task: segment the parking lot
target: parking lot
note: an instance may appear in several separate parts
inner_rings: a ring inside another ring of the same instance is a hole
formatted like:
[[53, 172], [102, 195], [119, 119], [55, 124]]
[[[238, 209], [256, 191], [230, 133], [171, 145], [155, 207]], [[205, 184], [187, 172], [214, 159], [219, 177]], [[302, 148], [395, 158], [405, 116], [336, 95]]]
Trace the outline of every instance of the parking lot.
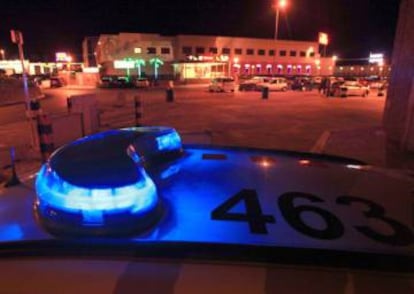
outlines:
[[[329, 98], [321, 95], [315, 90], [311, 92], [290, 91], [284, 92], [270, 92], [268, 99], [262, 99], [262, 92], [209, 93], [206, 86], [194, 85], [195, 86], [176, 87], [174, 91], [174, 102], [166, 103], [166, 93], [164, 88], [143, 90], [123, 89], [100, 89], [62, 88], [45, 90], [46, 98], [41, 103], [43, 111], [50, 114], [67, 113], [66, 98], [71, 95], [96, 94], [100, 116], [100, 129], [105, 130], [113, 128], [134, 126], [135, 122], [133, 97], [138, 95], [142, 98], [143, 106], [142, 125], [160, 125], [173, 127], [183, 134], [186, 142], [209, 143], [220, 145], [250, 147], [324, 153], [352, 157], [379, 165], [383, 164], [383, 154], [379, 154], [383, 148], [383, 134], [377, 131], [381, 123], [385, 97], [379, 97], [374, 93], [367, 97]], [[0, 107], [0, 131], [3, 147], [15, 146], [18, 150], [26, 147], [30, 141], [30, 131], [25, 121], [24, 108], [22, 104]], [[370, 145], [365, 148], [360, 144], [366, 144], [366, 136], [373, 136], [372, 129], [376, 135], [369, 140]], [[125, 95], [126, 100], [119, 104], [119, 95]], [[347, 137], [352, 138], [353, 142], [348, 141]]]

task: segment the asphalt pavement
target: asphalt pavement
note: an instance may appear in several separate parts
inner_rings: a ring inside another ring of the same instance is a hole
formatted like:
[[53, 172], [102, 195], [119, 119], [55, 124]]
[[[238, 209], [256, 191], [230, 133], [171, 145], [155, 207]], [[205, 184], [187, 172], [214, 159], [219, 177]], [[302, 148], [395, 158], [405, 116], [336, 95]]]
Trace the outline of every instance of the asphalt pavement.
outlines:
[[[320, 95], [317, 91], [307, 92], [290, 91], [286, 92], [271, 92], [268, 99], [262, 99], [261, 92], [208, 93], [206, 86], [175, 87], [175, 101], [167, 104], [165, 88], [144, 90], [122, 89], [62, 88], [45, 90], [46, 98], [41, 102], [43, 112], [51, 114], [67, 113], [66, 98], [71, 95], [96, 94], [100, 116], [100, 130], [133, 126], [135, 122], [133, 97], [139, 95], [143, 100], [143, 115], [142, 124], [170, 126], [175, 128], [182, 134], [185, 143], [208, 143], [220, 145], [323, 153], [349, 157], [361, 160], [374, 165], [387, 166], [385, 139], [381, 126], [385, 97], [379, 97], [374, 93], [367, 97], [330, 98]], [[31, 145], [31, 131], [24, 113], [24, 105], [0, 106], [0, 165], [7, 172], [10, 165], [8, 150], [12, 147], [16, 147], [18, 173], [28, 176], [40, 166], [40, 154]], [[126, 99], [119, 100], [119, 95], [125, 95]]]

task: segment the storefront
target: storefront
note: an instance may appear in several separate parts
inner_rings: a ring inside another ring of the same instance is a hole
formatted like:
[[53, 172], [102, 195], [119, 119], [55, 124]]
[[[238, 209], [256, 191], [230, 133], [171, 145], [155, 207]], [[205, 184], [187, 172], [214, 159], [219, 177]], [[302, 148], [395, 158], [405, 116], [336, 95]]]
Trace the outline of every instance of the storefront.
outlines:
[[177, 77], [182, 80], [195, 79], [211, 79], [216, 77], [220, 77], [232, 75], [229, 69], [229, 60], [228, 56], [220, 55], [222, 56], [195, 56], [189, 55], [185, 61], [180, 61], [173, 64], [174, 68], [174, 72]]

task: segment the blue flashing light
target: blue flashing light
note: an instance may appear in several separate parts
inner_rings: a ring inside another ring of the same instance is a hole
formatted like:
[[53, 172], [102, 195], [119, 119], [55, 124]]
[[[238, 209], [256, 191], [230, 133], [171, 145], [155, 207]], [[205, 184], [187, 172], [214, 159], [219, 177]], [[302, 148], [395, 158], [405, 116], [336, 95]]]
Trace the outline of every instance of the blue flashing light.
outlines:
[[175, 131], [168, 133], [160, 136], [156, 138], [157, 146], [158, 151], [169, 151], [176, 150], [181, 148], [181, 139], [177, 132]]
[[54, 208], [68, 212], [81, 213], [85, 223], [103, 223], [102, 213], [108, 214], [124, 212], [128, 212], [136, 214], [147, 212], [157, 205], [157, 193], [156, 188], [153, 182], [148, 176], [142, 168], [140, 171], [143, 177], [138, 182], [127, 186], [108, 188], [89, 188], [76, 186], [64, 181], [55, 171], [43, 164], [36, 181], [36, 189], [39, 203], [48, 205]]

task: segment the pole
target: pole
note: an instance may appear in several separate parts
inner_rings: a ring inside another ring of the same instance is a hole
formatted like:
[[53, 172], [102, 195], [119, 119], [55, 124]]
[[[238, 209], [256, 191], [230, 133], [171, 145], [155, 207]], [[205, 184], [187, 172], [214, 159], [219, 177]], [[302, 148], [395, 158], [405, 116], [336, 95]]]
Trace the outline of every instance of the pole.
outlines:
[[26, 115], [28, 119], [31, 131], [31, 137], [32, 141], [31, 144], [33, 149], [38, 150], [38, 142], [39, 142], [36, 129], [37, 128], [35, 119], [32, 111], [30, 105], [30, 99], [28, 85], [27, 73], [26, 68], [24, 64], [24, 54], [22, 42], [19, 42], [18, 45], [19, 56], [21, 63], [22, 68], [23, 86], [26, 108]]
[[19, 57], [21, 62], [22, 70], [23, 83], [25, 99], [26, 106], [26, 110], [29, 111], [30, 109], [30, 101], [28, 87], [27, 76], [26, 69], [24, 63], [24, 56], [23, 47], [21, 43], [19, 43], [18, 46], [19, 53]]
[[278, 7], [276, 10], [275, 26], [275, 32], [274, 39], [277, 40], [278, 40], [278, 36], [279, 24], [279, 16], [280, 12]]

